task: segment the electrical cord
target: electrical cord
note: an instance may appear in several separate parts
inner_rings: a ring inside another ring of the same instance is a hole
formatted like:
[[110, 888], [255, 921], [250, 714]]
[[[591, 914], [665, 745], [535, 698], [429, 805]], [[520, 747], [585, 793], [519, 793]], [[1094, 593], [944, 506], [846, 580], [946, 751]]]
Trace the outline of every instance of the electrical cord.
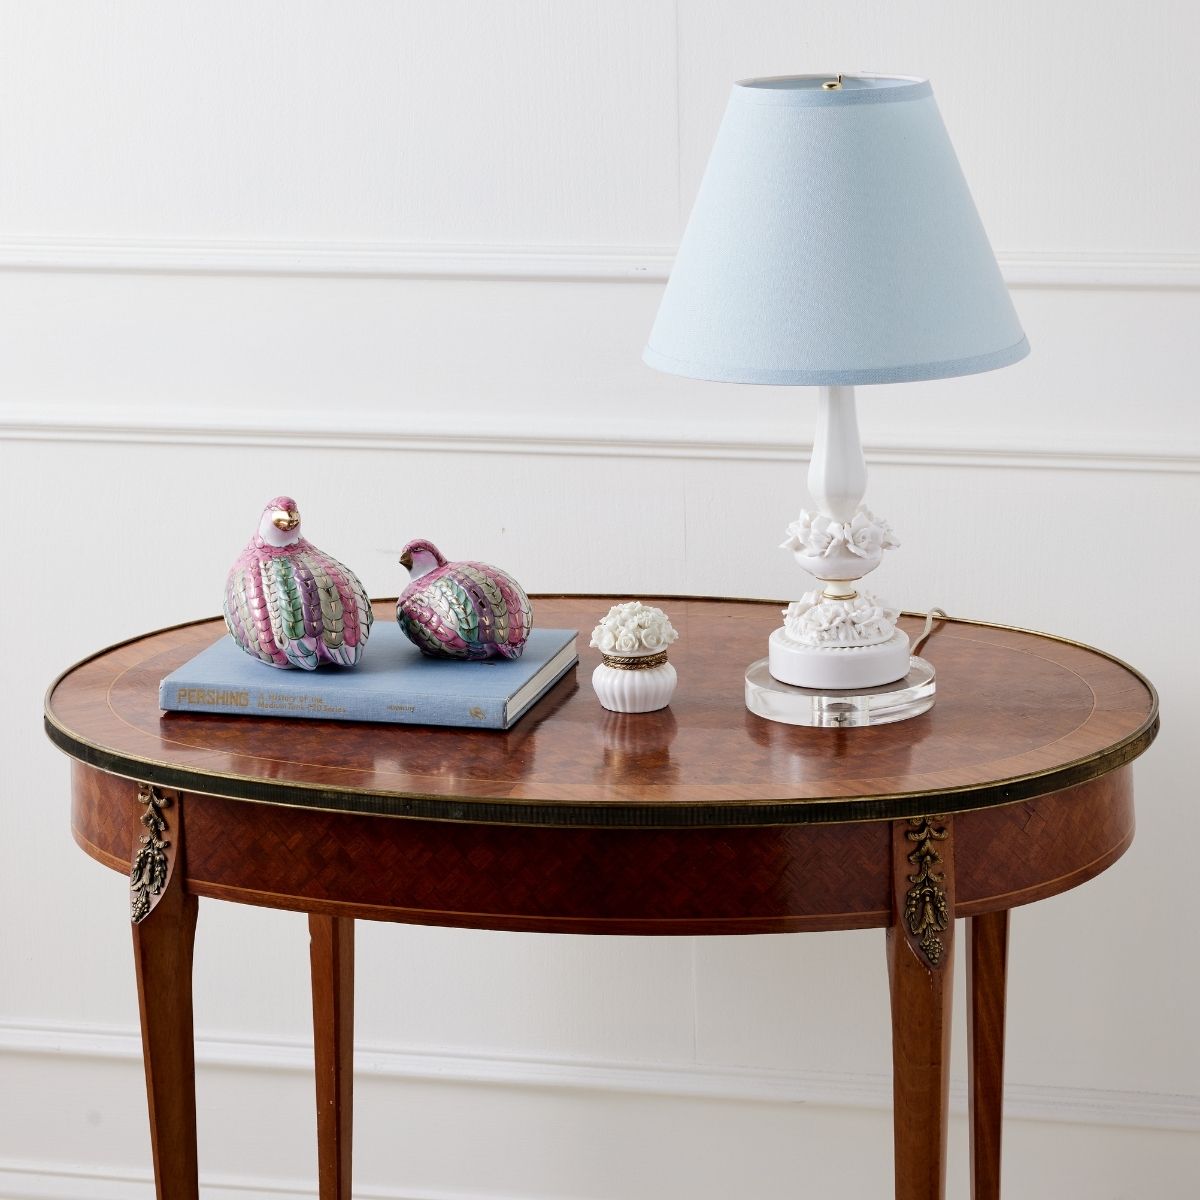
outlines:
[[910, 654], [917, 655], [921, 647], [929, 638], [934, 631], [935, 622], [949, 620], [948, 614], [941, 608], [933, 607], [925, 615], [925, 625], [920, 635], [916, 638], [911, 647]]

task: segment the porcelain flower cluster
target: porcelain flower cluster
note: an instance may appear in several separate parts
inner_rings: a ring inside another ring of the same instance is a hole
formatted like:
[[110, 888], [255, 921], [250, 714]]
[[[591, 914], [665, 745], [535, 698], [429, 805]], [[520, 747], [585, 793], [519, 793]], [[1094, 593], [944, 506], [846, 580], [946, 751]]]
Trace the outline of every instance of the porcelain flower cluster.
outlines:
[[861, 507], [850, 522], [839, 522], [831, 517], [802, 510], [797, 520], [791, 523], [787, 530], [787, 538], [780, 547], [807, 556], [826, 557], [834, 554], [843, 548], [861, 558], [868, 559], [876, 556], [883, 550], [897, 547], [899, 543], [887, 522], [877, 517], [867, 507]]
[[661, 652], [677, 639], [678, 634], [662, 610], [635, 600], [613, 606], [592, 632], [590, 645], [605, 654], [616, 655], [634, 655]]
[[898, 611], [885, 606], [872, 594], [864, 592], [850, 600], [830, 600], [819, 590], [809, 591], [800, 601], [793, 602], [784, 612], [785, 628], [792, 637], [809, 645], [867, 645], [888, 641], [894, 634]]

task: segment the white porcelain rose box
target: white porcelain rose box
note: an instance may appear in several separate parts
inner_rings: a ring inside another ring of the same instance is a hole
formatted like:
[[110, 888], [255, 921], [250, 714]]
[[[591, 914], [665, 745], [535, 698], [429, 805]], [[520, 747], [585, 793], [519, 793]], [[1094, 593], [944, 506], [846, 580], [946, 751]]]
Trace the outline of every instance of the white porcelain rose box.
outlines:
[[592, 685], [602, 706], [610, 711], [624, 713], [646, 713], [664, 708], [669, 704], [676, 688], [677, 678], [675, 669], [668, 661], [668, 648], [679, 636], [662, 609], [631, 601], [613, 606], [592, 632], [590, 645], [600, 650], [603, 660], [593, 673]]

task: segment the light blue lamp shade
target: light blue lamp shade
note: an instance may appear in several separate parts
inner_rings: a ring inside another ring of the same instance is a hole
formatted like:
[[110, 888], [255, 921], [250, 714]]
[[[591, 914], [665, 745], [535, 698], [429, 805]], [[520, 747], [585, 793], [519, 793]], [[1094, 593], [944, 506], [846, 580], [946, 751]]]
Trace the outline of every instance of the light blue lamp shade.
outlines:
[[982, 372], [1016, 362], [1029, 349], [927, 81], [885, 76], [846, 77], [837, 91], [822, 88], [829, 75], [745, 80], [734, 88], [643, 358], [649, 365], [666, 372], [712, 380], [763, 384], [850, 385], [934, 379]]

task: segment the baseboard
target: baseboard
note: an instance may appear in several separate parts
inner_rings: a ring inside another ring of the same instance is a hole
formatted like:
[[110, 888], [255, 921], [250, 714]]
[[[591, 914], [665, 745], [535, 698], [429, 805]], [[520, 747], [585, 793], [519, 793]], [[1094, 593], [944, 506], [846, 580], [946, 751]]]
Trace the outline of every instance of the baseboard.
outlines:
[[[714, 1099], [729, 1102], [807, 1104], [823, 1107], [883, 1110], [891, 1109], [890, 1077], [882, 1075], [760, 1069], [698, 1064], [646, 1064], [417, 1051], [388, 1047], [358, 1046], [355, 1055], [356, 1076], [416, 1082], [646, 1094], [686, 1100]], [[1200, 1131], [1200, 1096], [1014, 1083], [1005, 1088], [1005, 1114], [1011, 1119], [1166, 1130]], [[0, 1055], [52, 1055], [57, 1058], [102, 1059], [141, 1062], [140, 1036], [134, 1029], [0, 1022]], [[196, 1042], [197, 1066], [260, 1072], [311, 1072], [312, 1048], [304, 1043], [264, 1040], [233, 1040], [199, 1036]], [[951, 1084], [951, 1111], [966, 1112], [966, 1086], [961, 1079]]]
[[[549, 245], [192, 239], [11, 237], [0, 239], [0, 269], [129, 273], [171, 273], [368, 276], [382, 277], [661, 282], [667, 277], [676, 251], [672, 245]], [[1184, 253], [1030, 251], [1012, 250], [996, 254], [1009, 286], [1122, 289], [1200, 288], [1200, 255]]]
[[[135, 1172], [102, 1167], [64, 1169], [54, 1164], [0, 1160], [0, 1200], [155, 1200], [154, 1179], [149, 1171]], [[209, 1175], [201, 1170], [200, 1183], [204, 1197], [214, 1200], [314, 1200], [318, 1195], [316, 1187], [296, 1181], [248, 1179]], [[475, 1192], [364, 1188], [355, 1183], [354, 1192], [356, 1200], [520, 1200], [516, 1197]]]
[[[550, 456], [804, 462], [811, 456], [811, 439], [770, 437], [735, 420], [681, 429], [636, 418], [598, 422], [554, 415], [538, 420], [538, 433], [513, 433], [511, 426], [472, 420], [469, 429], [445, 427], [417, 413], [383, 414], [336, 410], [329, 412], [290, 411], [283, 428], [276, 413], [249, 409], [182, 416], [97, 402], [78, 409], [8, 402], [0, 413], [0, 440], [87, 443], [235, 446]], [[1140, 442], [1111, 435], [1077, 435], [1063, 445], [1032, 438], [1025, 445], [988, 440], [985, 432], [971, 445], [929, 429], [917, 440], [898, 433], [878, 435], [864, 447], [869, 463], [917, 466], [1190, 474], [1200, 472], [1200, 443], [1188, 438]]]

